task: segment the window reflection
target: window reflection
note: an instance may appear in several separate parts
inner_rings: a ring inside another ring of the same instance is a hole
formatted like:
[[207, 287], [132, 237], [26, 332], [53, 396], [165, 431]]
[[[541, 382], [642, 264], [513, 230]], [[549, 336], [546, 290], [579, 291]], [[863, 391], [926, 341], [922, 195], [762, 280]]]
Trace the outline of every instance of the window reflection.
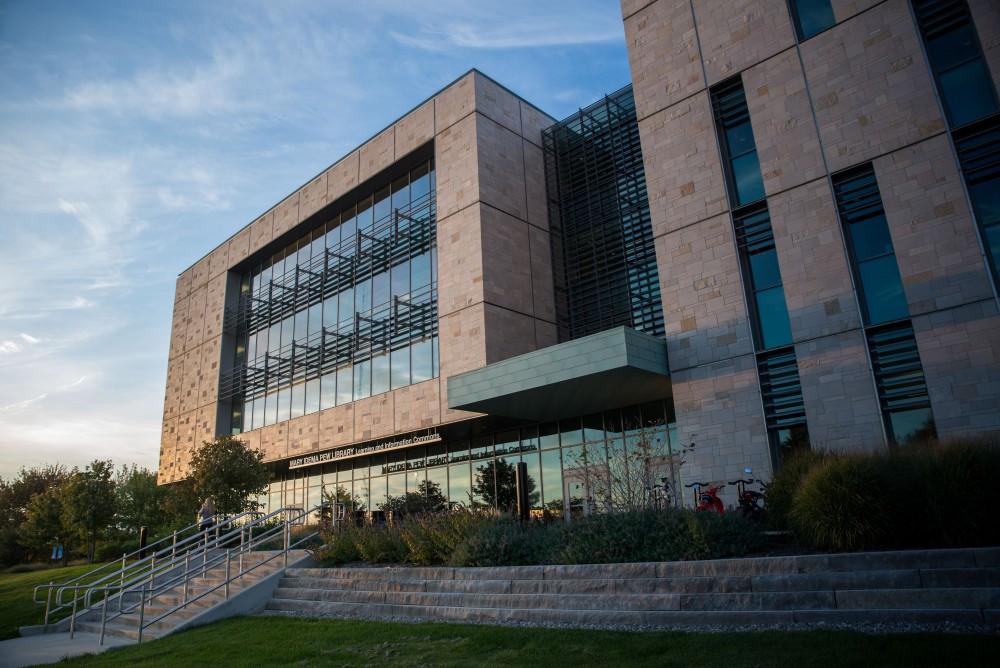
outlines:
[[349, 206], [253, 270], [243, 281], [249, 331], [245, 342], [238, 342], [237, 368], [246, 368], [245, 380], [230, 385], [246, 387], [246, 397], [233, 397], [232, 423], [234, 431], [260, 427], [437, 377], [438, 370], [433, 202], [433, 171], [426, 162]]

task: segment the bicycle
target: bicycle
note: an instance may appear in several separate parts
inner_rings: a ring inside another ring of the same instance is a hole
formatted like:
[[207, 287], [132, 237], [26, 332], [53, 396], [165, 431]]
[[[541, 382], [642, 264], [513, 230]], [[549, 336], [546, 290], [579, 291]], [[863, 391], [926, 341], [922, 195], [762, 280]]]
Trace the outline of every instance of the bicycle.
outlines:
[[738, 479], [727, 484], [737, 486], [737, 496], [740, 513], [745, 517], [754, 521], [761, 521], [765, 518], [766, 512], [764, 505], [764, 494], [755, 490], [747, 489], [747, 485], [759, 484], [764, 485], [763, 481], [750, 478], [748, 479]]
[[[718, 494], [722, 486], [721, 484], [714, 484], [707, 482], [696, 482], [685, 485], [684, 487], [693, 488], [696, 502], [695, 510], [705, 512], [715, 512], [719, 514], [725, 514], [725, 509], [724, 505]], [[707, 487], [703, 492], [702, 487]]]

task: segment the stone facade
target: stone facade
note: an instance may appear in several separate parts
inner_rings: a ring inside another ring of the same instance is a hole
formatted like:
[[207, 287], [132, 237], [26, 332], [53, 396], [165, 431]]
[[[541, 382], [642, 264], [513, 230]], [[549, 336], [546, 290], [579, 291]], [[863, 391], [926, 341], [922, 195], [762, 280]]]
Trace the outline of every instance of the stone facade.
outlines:
[[[942, 437], [997, 431], [1000, 356], [997, 352], [996, 300], [916, 26], [905, 0], [833, 0], [836, 25], [798, 44], [785, 1], [713, 3], [707, 0], [621, 1], [634, 88], [660, 276], [668, 351], [680, 439], [698, 444], [688, 459], [687, 480], [722, 479], [757, 461], [756, 471], [769, 468], [768, 445], [745, 296], [712, 108], [709, 87], [736, 75], [742, 78], [768, 206], [797, 360], [810, 439], [814, 446], [838, 449], [885, 447], [885, 436], [847, 249], [831, 187], [831, 174], [869, 161], [873, 163], [915, 329], [938, 431]], [[994, 79], [1000, 74], [1000, 14], [985, 1], [971, 0], [970, 5]]]
[[[943, 437], [1000, 432], [1000, 314], [961, 174], [907, 0], [832, 0], [836, 25], [799, 43], [785, 0], [621, 0], [664, 312], [664, 329], [679, 441], [692, 447], [683, 476], [687, 482], [728, 480], [747, 466], [765, 478], [771, 467], [754, 338], [712, 104], [711, 87], [737, 76], [742, 79], [770, 217], [798, 367], [807, 424], [814, 448], [875, 449], [887, 446], [850, 259], [831, 184], [840, 171], [872, 162], [918, 344], [938, 433]], [[436, 172], [439, 377], [242, 434], [269, 462], [479, 417], [473, 413], [448, 408], [447, 378], [557, 343], [556, 312], [541, 132], [555, 120], [474, 69], [372, 137], [207, 254], [177, 278], [165, 390], [159, 480], [166, 483], [189, 476], [191, 453], [219, 431], [219, 373], [228, 364], [224, 314], [232, 273], [298, 235], [324, 209], [401, 162], [432, 151]], [[992, 78], [1000, 83], [1000, 16], [988, 0], [969, 1]]]
[[555, 121], [478, 71], [471, 71], [357, 148], [217, 247], [178, 278], [169, 355], [159, 482], [179, 481], [189, 473], [189, 458], [200, 443], [215, 437], [219, 422], [217, 397], [223, 342], [223, 322], [228, 274], [248, 258], [298, 234], [299, 225], [329, 204], [432, 141], [437, 181], [440, 378], [246, 433], [240, 437], [264, 452], [267, 461], [434, 426], [475, 415], [447, 409], [444, 387], [446, 376], [555, 342], [554, 305], [540, 130]]

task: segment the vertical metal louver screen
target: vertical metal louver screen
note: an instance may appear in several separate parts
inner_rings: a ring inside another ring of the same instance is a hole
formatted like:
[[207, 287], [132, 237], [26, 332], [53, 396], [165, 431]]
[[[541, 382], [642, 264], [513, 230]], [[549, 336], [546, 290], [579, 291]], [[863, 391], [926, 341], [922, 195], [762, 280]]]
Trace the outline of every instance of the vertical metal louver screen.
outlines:
[[868, 337], [873, 366], [881, 408], [886, 412], [925, 407], [929, 405], [928, 393], [914, 332], [909, 322], [889, 327], [869, 330]]
[[660, 337], [664, 332], [658, 275], [634, 101], [630, 85], [543, 131], [543, 141], [560, 340], [568, 340], [623, 325]]
[[765, 416], [768, 429], [786, 427], [805, 423], [805, 413], [796, 358], [793, 350], [791, 348], [758, 357], [758, 368]]

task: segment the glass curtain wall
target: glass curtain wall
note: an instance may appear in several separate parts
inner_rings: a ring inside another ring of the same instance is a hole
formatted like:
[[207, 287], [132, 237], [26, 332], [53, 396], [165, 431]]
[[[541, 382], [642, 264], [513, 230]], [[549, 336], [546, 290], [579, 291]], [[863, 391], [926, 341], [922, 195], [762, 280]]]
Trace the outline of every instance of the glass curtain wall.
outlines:
[[416, 167], [349, 204], [323, 224], [251, 270], [243, 279], [239, 304], [235, 316], [238, 340], [234, 372], [222, 378], [219, 399], [233, 399], [232, 433], [248, 431], [436, 377], [438, 373], [436, 244], [433, 164], [428, 162]]
[[741, 77], [736, 76], [711, 88], [712, 102], [718, 139], [722, 151], [737, 247], [753, 332], [757, 368], [763, 402], [773, 469], [777, 470], [791, 452], [810, 447], [796, 356], [793, 346], [789, 315], [749, 112]]
[[[526, 426], [461, 438], [446, 438], [445, 442], [347, 460], [285, 473], [285, 479], [272, 482], [268, 493], [257, 499], [269, 512], [286, 505], [298, 505], [301, 499], [319, 499], [323, 491], [338, 500], [359, 520], [379, 518], [388, 503], [404, 494], [432, 495], [450, 507], [490, 507], [511, 511], [516, 503], [515, 469], [518, 462], [527, 463], [530, 510], [532, 517], [569, 517], [620, 509], [635, 509], [681, 503], [673, 490], [682, 489], [682, 461], [671, 406], [663, 401], [554, 422]], [[743, 467], [733, 466], [737, 474]]]
[[638, 127], [632, 90], [630, 85], [543, 131], [547, 194], [551, 225], [559, 339], [565, 341], [624, 325], [658, 337], [664, 334], [664, 323]]
[[927, 388], [888, 225], [875, 173], [871, 162], [833, 176], [833, 185], [840, 218], [846, 232], [847, 248], [855, 278], [885, 427], [890, 442], [895, 445], [903, 445], [932, 437], [936, 434]]

